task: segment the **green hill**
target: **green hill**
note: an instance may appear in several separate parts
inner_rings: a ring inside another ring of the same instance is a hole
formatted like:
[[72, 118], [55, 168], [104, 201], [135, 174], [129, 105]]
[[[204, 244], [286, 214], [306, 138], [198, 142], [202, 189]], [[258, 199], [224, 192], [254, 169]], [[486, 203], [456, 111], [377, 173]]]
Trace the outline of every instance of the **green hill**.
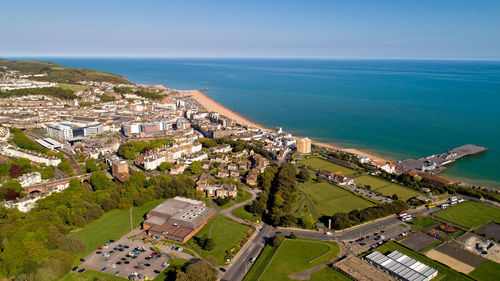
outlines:
[[46, 81], [62, 83], [75, 83], [79, 81], [86, 81], [109, 82], [117, 84], [132, 84], [129, 80], [122, 76], [110, 73], [84, 68], [71, 68], [62, 66], [55, 63], [42, 61], [34, 61], [12, 60], [0, 59], [0, 66], [5, 66], [12, 70], [17, 70], [24, 74], [42, 74], [46, 72], [47, 76], [41, 77], [35, 77], [31, 79], [42, 81]]

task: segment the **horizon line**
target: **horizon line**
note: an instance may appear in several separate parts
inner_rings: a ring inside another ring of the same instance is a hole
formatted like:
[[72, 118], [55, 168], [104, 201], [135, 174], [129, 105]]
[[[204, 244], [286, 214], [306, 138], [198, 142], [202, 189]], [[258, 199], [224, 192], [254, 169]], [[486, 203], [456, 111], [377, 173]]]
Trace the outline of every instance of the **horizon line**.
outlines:
[[0, 58], [11, 59], [47, 58], [90, 58], [113, 59], [189, 59], [284, 59], [282, 60], [291, 59], [318, 60], [401, 60], [424, 61], [500, 61], [500, 58], [477, 58], [435, 57], [437, 58], [429, 57], [355, 57], [357, 56], [349, 57], [350, 56], [342, 57], [318, 57], [296, 56], [169, 56], [161, 55], [155, 56], [121, 55], [57, 55], [41, 54], [19, 55], [6, 55], [0, 54]]

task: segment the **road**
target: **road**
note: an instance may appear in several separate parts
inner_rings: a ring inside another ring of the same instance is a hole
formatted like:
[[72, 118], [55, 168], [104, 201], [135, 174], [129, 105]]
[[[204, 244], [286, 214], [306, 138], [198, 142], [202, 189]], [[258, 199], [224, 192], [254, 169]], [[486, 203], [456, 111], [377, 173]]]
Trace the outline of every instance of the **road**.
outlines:
[[247, 242], [248, 244], [247, 248], [240, 255], [239, 259], [235, 261], [223, 276], [221, 280], [226, 281], [238, 281], [242, 280], [250, 269], [253, 264], [249, 261], [251, 257], [256, 259], [263, 249], [265, 245], [266, 240], [274, 235], [276, 230], [272, 227], [266, 224], [264, 224], [261, 231], [252, 240]]

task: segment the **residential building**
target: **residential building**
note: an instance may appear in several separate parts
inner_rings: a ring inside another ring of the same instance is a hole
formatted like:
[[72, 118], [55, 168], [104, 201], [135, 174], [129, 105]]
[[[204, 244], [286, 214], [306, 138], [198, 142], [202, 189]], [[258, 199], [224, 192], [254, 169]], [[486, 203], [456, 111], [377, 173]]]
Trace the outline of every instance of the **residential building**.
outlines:
[[312, 142], [309, 138], [305, 137], [298, 140], [297, 140], [296, 144], [297, 148], [297, 152], [305, 154], [311, 153], [311, 148]]

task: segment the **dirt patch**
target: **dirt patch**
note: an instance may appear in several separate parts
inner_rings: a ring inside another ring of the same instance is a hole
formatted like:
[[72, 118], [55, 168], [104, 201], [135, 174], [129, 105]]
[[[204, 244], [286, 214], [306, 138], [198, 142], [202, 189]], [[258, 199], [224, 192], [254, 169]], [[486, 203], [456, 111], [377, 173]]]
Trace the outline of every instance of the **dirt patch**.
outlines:
[[471, 266], [456, 259], [440, 252], [434, 249], [425, 253], [425, 255], [432, 259], [433, 259], [442, 263], [457, 271], [467, 274], [471, 272], [476, 268], [472, 266]]
[[472, 233], [465, 238], [467, 238], [463, 245], [464, 249], [471, 253], [475, 255], [480, 256], [498, 263], [500, 263], [500, 245], [491, 240], [478, 236]]
[[468, 251], [464, 249], [462, 245], [455, 241], [450, 241], [452, 242], [442, 244], [433, 249], [460, 261], [473, 267], [477, 267], [485, 261], [485, 259], [479, 256], [475, 255]]
[[428, 235], [419, 232], [412, 235], [410, 236], [401, 241], [400, 243], [410, 248], [415, 251], [419, 251], [423, 249], [438, 240]]
[[496, 240], [496, 241], [500, 241], [500, 224], [494, 223], [490, 224], [489, 224], [482, 229], [479, 233], [479, 234], [484, 235], [488, 237], [490, 237]]
[[351, 277], [355, 280], [366, 281], [375, 281], [394, 280], [393, 278], [375, 267], [367, 262], [361, 260], [357, 257], [351, 256], [340, 261], [333, 265], [335, 267]]

